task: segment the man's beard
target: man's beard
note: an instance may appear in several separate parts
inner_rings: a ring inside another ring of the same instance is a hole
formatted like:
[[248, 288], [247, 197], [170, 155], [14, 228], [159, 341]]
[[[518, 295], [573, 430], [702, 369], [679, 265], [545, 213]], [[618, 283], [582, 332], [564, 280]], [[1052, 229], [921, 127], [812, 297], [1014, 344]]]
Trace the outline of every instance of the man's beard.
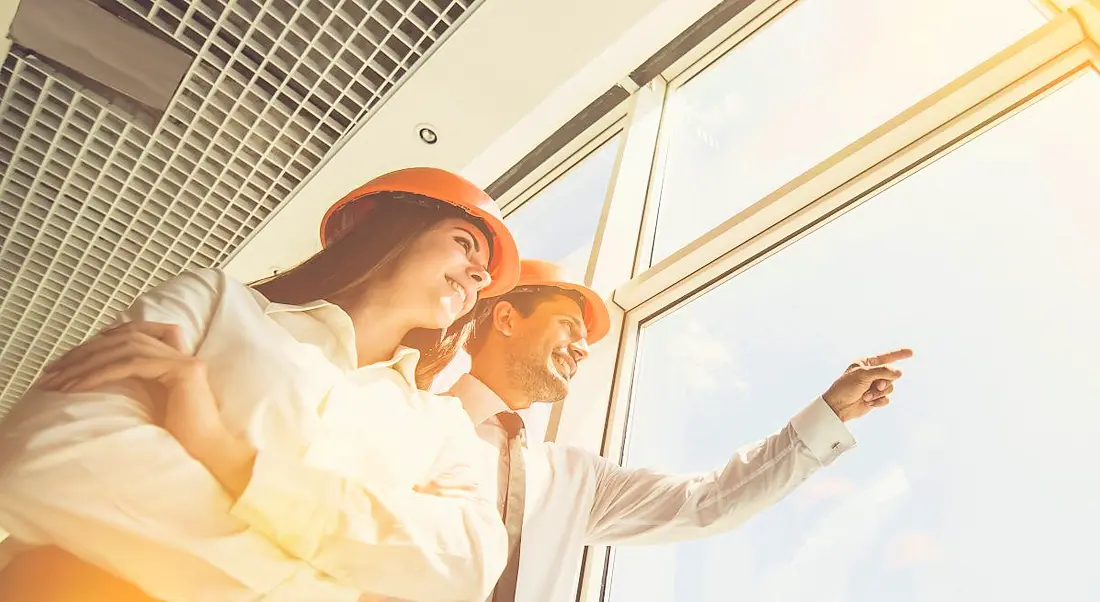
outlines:
[[509, 380], [516, 386], [526, 393], [532, 402], [557, 402], [565, 399], [568, 392], [568, 382], [559, 374], [552, 372], [548, 364], [547, 357], [535, 352], [524, 354], [509, 354], [507, 368]]

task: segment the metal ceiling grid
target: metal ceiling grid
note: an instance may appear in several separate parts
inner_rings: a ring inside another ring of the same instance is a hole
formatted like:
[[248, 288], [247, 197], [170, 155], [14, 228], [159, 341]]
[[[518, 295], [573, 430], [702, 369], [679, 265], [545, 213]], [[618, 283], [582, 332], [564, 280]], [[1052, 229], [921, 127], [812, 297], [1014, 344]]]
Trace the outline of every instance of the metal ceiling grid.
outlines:
[[153, 129], [30, 56], [10, 52], [0, 74], [0, 416], [21, 396], [46, 362], [94, 332], [142, 291], [189, 267], [221, 265], [279, 206], [346, 134], [355, 128], [477, 4], [479, 0], [198, 0], [117, 0], [197, 56], [159, 124]]

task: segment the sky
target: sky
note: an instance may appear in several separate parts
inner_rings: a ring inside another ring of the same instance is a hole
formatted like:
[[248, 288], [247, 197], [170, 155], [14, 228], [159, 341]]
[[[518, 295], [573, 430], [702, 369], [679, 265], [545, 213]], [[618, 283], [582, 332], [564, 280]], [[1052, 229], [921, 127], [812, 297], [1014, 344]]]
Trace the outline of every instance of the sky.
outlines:
[[[916, 349], [890, 406], [850, 425], [860, 445], [781, 502], [731, 533], [687, 544], [616, 549], [610, 593], [612, 602], [689, 601], [940, 602], [956, 600], [1100, 600], [1100, 574], [1092, 561], [1100, 536], [1099, 487], [1092, 442], [1100, 439], [1100, 381], [1093, 376], [1100, 359], [1100, 277], [1100, 197], [1096, 159], [1100, 154], [1100, 76], [1091, 70], [1032, 106], [751, 269], [643, 328], [626, 464], [680, 472], [708, 471], [724, 464], [736, 448], [773, 432], [829, 386], [852, 359], [905, 345]], [[863, 0], [802, 0], [804, 21], [778, 22], [761, 34], [803, 41], [788, 48], [772, 40], [754, 55], [746, 43], [739, 68], [715, 68], [717, 83], [698, 78], [682, 91], [690, 110], [674, 132], [669, 170], [683, 172], [666, 180], [660, 219], [666, 222], [666, 255], [1043, 22], [1025, 0], [970, 0], [1000, 18], [981, 17], [980, 9], [942, 0], [910, 3]], [[769, 103], [786, 120], [725, 114], [729, 107], [759, 107]], [[940, 47], [923, 54], [913, 48], [930, 40]], [[850, 19], [858, 13], [866, 28], [853, 31]]]

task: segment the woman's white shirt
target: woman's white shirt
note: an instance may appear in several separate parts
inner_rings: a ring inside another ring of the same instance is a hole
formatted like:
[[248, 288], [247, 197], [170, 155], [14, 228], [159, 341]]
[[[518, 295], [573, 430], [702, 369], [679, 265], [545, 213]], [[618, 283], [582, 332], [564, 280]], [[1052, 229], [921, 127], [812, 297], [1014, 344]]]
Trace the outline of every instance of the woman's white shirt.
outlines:
[[92, 393], [66, 394], [31, 390], [0, 425], [0, 523], [19, 543], [59, 546], [142, 587], [148, 594], [167, 601], [308, 600], [356, 600], [361, 593], [420, 601], [485, 599], [506, 562], [507, 538], [491, 494], [441, 497], [416, 493], [412, 487], [430, 480], [442, 461], [446, 471], [477, 485], [482, 479], [476, 468], [483, 445], [458, 400], [417, 390], [414, 375], [419, 352], [403, 347], [388, 361], [357, 368], [353, 323], [344, 311], [323, 301], [301, 306], [274, 303], [215, 269], [188, 272], [141, 296], [119, 321], [143, 320], [179, 325], [187, 347], [204, 360], [226, 425], [258, 449], [251, 483], [235, 503], [201, 464], [192, 459], [168, 433], [154, 424], [157, 406], [137, 384], [121, 384]]

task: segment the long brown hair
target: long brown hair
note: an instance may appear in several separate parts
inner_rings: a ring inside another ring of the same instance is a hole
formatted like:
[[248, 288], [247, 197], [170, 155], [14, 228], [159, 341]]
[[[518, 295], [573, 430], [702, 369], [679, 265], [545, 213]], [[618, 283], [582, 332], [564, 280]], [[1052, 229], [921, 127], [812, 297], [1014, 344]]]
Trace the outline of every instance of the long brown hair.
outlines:
[[[403, 258], [418, 236], [445, 219], [460, 218], [475, 224], [489, 236], [488, 229], [480, 220], [451, 205], [423, 196], [404, 193], [379, 193], [372, 199], [377, 201], [368, 219], [363, 220], [344, 235], [294, 268], [251, 285], [272, 302], [298, 305], [322, 299], [331, 299], [354, 289], [384, 280], [400, 267]], [[473, 312], [469, 312], [446, 329], [413, 329], [404, 337], [402, 344], [419, 350], [421, 355], [416, 371], [416, 383], [419, 388], [427, 389], [436, 375], [448, 364], [465, 344], [473, 329]]]

